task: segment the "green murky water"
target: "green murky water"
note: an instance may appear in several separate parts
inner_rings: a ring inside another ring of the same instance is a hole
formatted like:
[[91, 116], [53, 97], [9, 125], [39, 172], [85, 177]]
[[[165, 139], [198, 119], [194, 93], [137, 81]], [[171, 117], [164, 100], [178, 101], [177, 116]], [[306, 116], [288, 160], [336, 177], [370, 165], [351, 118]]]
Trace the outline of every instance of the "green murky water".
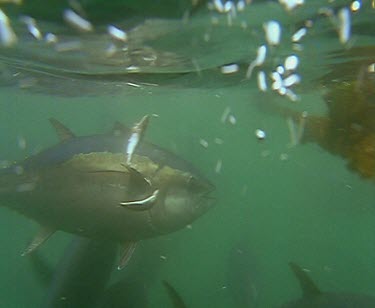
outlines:
[[[216, 184], [217, 206], [187, 228], [163, 237], [142, 242], [129, 265], [132, 269], [113, 273], [113, 282], [125, 275], [129, 281], [144, 281], [146, 292], [139, 295], [148, 297], [149, 307], [167, 307], [170, 303], [161, 281], [170, 281], [185, 300], [187, 307], [240, 307], [232, 294], [232, 288], [251, 292], [255, 285], [259, 307], [275, 307], [300, 296], [299, 287], [288, 266], [291, 260], [307, 269], [321, 290], [348, 291], [375, 295], [374, 283], [375, 279], [375, 192], [373, 179], [364, 179], [347, 168], [345, 160], [326, 151], [314, 143], [291, 145], [290, 134], [285, 117], [277, 113], [276, 105], [323, 116], [328, 111], [323, 96], [333, 81], [318, 82], [330, 69], [328, 65], [340, 62], [353, 62], [361, 57], [338, 59], [328, 57], [332, 51], [349, 50], [354, 47], [374, 45], [375, 11], [372, 1], [362, 1], [363, 9], [352, 15], [352, 36], [347, 44], [340, 44], [335, 28], [327, 17], [316, 17], [320, 7], [348, 7], [352, 1], [309, 1], [294, 12], [286, 12], [277, 1], [255, 1], [229, 23], [227, 15], [202, 8], [186, 22], [163, 19], [133, 35], [140, 47], [147, 45], [157, 51], [170, 52], [162, 66], [140, 66], [141, 74], [123, 74], [122, 53], [113, 63], [104, 57], [102, 51], [108, 40], [99, 26], [94, 34], [78, 34], [62, 23], [43, 25], [44, 29], [51, 27], [71, 38], [79, 39], [88, 52], [57, 53], [46, 45], [31, 39], [19, 24], [19, 44], [12, 49], [1, 49], [3, 86], [0, 90], [0, 161], [12, 161], [21, 159], [56, 143], [57, 139], [48, 121], [50, 117], [58, 118], [79, 136], [109, 131], [116, 120], [131, 125], [146, 114], [154, 114], [146, 134], [147, 139], [168, 149], [190, 161]], [[0, 307], [40, 307], [48, 288], [40, 283], [28, 258], [19, 255], [37, 229], [37, 224], [5, 208], [1, 208]], [[272, 90], [268, 79], [268, 91], [264, 94], [257, 88], [256, 73], [262, 69], [268, 74], [290, 54], [297, 54], [301, 62], [297, 70], [302, 78], [301, 84], [292, 88], [301, 99], [294, 103]], [[250, 81], [244, 77], [249, 63], [254, 60], [258, 46], [265, 43], [263, 23], [271, 19], [279, 21], [283, 30], [281, 45], [270, 48], [265, 64], [255, 70]], [[52, 264], [57, 263], [72, 235], [59, 232], [39, 250]], [[309, 18], [315, 22], [301, 42], [301, 51], [294, 51], [289, 37]], [[363, 62], [345, 76], [337, 65], [332, 74], [339, 80], [355, 80]], [[220, 73], [220, 66], [231, 62], [240, 64], [240, 72], [226, 75]], [[263, 129], [268, 136], [260, 142], [254, 134], [256, 129]], [[243, 284], [244, 275], [250, 275], [252, 281], [247, 291]], [[235, 123], [221, 119], [227, 110]], [[247, 251], [251, 251], [248, 263], [241, 261]], [[31, 7], [25, 11], [31, 15], [37, 11]], [[202, 139], [208, 143], [207, 148], [201, 145]], [[365, 62], [374, 55], [370, 53]]]

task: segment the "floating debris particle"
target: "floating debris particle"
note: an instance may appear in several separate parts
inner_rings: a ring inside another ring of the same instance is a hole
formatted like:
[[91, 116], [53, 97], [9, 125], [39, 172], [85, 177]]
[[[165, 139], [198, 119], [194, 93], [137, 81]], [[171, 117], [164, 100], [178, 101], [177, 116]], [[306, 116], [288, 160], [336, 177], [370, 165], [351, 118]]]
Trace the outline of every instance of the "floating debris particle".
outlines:
[[286, 91], [285, 95], [293, 102], [295, 102], [299, 100], [299, 96], [292, 91], [291, 89], [286, 89]]
[[351, 4], [350, 8], [352, 12], [356, 12], [359, 11], [360, 7], [361, 9], [361, 1], [353, 1]]
[[0, 9], [0, 44], [6, 47], [9, 47], [13, 45], [17, 42], [17, 37], [12, 28], [10, 24], [9, 19], [5, 13]]
[[293, 10], [299, 6], [303, 5], [304, 4], [304, 0], [279, 0], [279, 3], [283, 5], [286, 10], [289, 11]]
[[21, 5], [23, 1], [21, 0], [0, 0], [0, 3], [9, 3], [19, 5]]
[[125, 68], [127, 70], [125, 71], [132, 72], [139, 72], [140, 70], [140, 68], [138, 66], [132, 65], [130, 66], [129, 66]]
[[265, 30], [266, 39], [267, 43], [271, 46], [275, 46], [279, 45], [281, 38], [281, 27], [279, 23], [279, 22], [272, 20], [263, 24], [264, 32]]
[[46, 33], [44, 39], [46, 43], [50, 44], [54, 44], [58, 42], [58, 39], [56, 35], [52, 33], [48, 32], [50, 33]]
[[258, 73], [258, 77], [257, 79], [258, 83], [258, 87], [260, 91], [264, 92], [268, 91], [267, 90], [266, 75], [264, 71], [259, 71]]
[[300, 42], [300, 41], [307, 33], [307, 28], [303, 27], [301, 28], [294, 33], [291, 38], [291, 41], [295, 43]]
[[288, 160], [289, 157], [287, 153], [281, 153], [280, 155], [280, 159], [281, 161], [285, 161]]
[[281, 75], [283, 75], [285, 72], [285, 68], [281, 65], [280, 65], [276, 67], [276, 72], [280, 74]]
[[257, 55], [255, 59], [251, 62], [246, 73], [246, 78], [248, 79], [250, 78], [255, 67], [261, 66], [264, 62], [266, 57], [267, 51], [267, 49], [265, 45], [261, 45], [257, 50]]
[[240, 0], [237, 2], [237, 7], [236, 7], [238, 12], [241, 12], [245, 10], [246, 3], [244, 2], [246, 1]]
[[290, 146], [292, 147], [296, 146], [299, 142], [297, 136], [297, 131], [296, 129], [294, 120], [290, 117], [289, 116], [286, 120], [287, 125], [289, 133], [290, 141]]
[[231, 114], [230, 116], [229, 114], [228, 121], [229, 123], [233, 125], [234, 125], [238, 122], [237, 121], [235, 116]]
[[338, 20], [339, 26], [338, 30], [339, 34], [339, 39], [342, 44], [343, 44], [347, 43], [350, 37], [351, 31], [351, 21], [350, 10], [347, 8], [343, 8], [339, 10], [338, 15]]
[[199, 142], [202, 147], [207, 148], [208, 148], [209, 144], [208, 141], [207, 141], [204, 139], [200, 139]]
[[126, 42], [127, 40], [127, 33], [124, 31], [112, 25], [108, 25], [107, 30], [107, 31], [112, 38], [116, 40], [123, 41], [121, 42]]
[[66, 9], [63, 13], [63, 19], [69, 24], [73, 27], [80, 31], [87, 32], [93, 31], [93, 27], [91, 23], [70, 9]]
[[215, 166], [215, 173], [219, 174], [221, 172], [222, 166], [222, 160], [220, 159], [218, 159]]
[[284, 87], [290, 87], [296, 84], [299, 84], [301, 80], [301, 77], [297, 74], [292, 74], [285, 78], [282, 82]]
[[18, 146], [21, 150], [25, 150], [27, 145], [26, 139], [22, 136], [20, 136], [17, 138], [17, 142]]
[[222, 145], [224, 143], [223, 139], [219, 138], [215, 138], [214, 141], [215, 144]]
[[165, 260], [167, 260], [167, 257], [163, 255], [160, 255], [160, 259]]
[[266, 136], [266, 135], [265, 131], [260, 129], [256, 129], [255, 132], [255, 136], [256, 136], [258, 140], [262, 141], [265, 140]]
[[222, 115], [221, 118], [221, 122], [224, 123], [226, 122], [231, 110], [229, 106], [227, 106], [224, 110]]
[[213, 3], [214, 10], [215, 8], [218, 12], [222, 13], [225, 12], [224, 5], [221, 0], [214, 0]]
[[221, 73], [226, 74], [230, 74], [235, 73], [239, 71], [239, 67], [238, 64], [227, 64], [229, 65], [225, 65], [221, 66]]
[[283, 83], [283, 81], [281, 75], [277, 72], [275, 71], [271, 73], [271, 78], [274, 82], [272, 84], [272, 89], [274, 90], [278, 90], [282, 87]]
[[141, 85], [129, 82], [126, 82], [127, 85], [130, 86], [137, 88], [141, 88]]
[[297, 69], [299, 63], [299, 59], [296, 55], [293, 55], [289, 56], [285, 59], [284, 66], [287, 71], [293, 71]]
[[42, 40], [43, 37], [42, 36], [41, 32], [37, 26], [35, 19], [29, 16], [21, 16], [20, 19], [20, 21], [26, 25], [30, 34], [36, 39], [38, 40]]

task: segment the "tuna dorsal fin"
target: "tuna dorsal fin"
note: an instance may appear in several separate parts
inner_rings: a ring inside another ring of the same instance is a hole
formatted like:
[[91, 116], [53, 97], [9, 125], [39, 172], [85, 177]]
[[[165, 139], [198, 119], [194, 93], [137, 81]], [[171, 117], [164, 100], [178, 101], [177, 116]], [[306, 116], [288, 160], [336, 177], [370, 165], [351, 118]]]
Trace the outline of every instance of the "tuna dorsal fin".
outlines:
[[60, 141], [63, 142], [75, 137], [76, 137], [74, 133], [68, 128], [65, 126], [59, 121], [54, 118], [50, 118], [49, 120], [51, 124], [55, 130], [57, 134]]
[[119, 263], [118, 268], [120, 270], [125, 267], [128, 263], [130, 259], [133, 254], [137, 244], [137, 242], [125, 242], [122, 246], [121, 254]]
[[31, 253], [44, 243], [56, 230], [49, 227], [41, 227], [37, 234], [36, 235], [28, 246], [24, 251], [21, 256], [25, 256]]
[[291, 269], [295, 275], [299, 283], [302, 290], [303, 296], [304, 297], [313, 297], [318, 295], [322, 293], [313, 281], [307, 274], [300, 266], [293, 262], [289, 262], [289, 265]]

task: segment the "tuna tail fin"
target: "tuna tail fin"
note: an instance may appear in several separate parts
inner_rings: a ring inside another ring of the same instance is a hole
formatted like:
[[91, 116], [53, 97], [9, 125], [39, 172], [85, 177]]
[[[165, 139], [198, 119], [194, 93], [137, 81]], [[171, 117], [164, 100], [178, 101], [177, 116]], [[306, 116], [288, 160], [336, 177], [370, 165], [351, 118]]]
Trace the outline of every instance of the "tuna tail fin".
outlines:
[[49, 120], [51, 124], [55, 130], [57, 134], [60, 141], [61, 142], [63, 142], [76, 137], [74, 133], [68, 128], [59, 121], [54, 118], [50, 118]]
[[163, 284], [167, 291], [169, 297], [172, 303], [173, 308], [187, 308], [187, 307], [183, 300], [181, 296], [173, 286], [168, 282], [164, 280], [163, 279]]
[[314, 297], [319, 295], [322, 293], [319, 288], [318, 288], [314, 282], [300, 266], [293, 262], [289, 262], [289, 265], [291, 269], [296, 277], [299, 283], [302, 290], [303, 296], [304, 297]]

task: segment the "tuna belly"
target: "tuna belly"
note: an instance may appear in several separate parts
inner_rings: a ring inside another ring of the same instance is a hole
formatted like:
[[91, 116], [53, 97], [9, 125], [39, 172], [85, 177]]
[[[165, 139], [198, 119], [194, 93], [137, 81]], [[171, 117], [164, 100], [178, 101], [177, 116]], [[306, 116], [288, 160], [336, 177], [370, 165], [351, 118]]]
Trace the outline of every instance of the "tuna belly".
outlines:
[[128, 173], [116, 170], [102, 171], [95, 171], [79, 170], [60, 166], [20, 176], [13, 176], [11, 187], [6, 194], [1, 197], [8, 205], [24, 215], [31, 218], [44, 226], [92, 238], [100, 238], [109, 239], [121, 242], [126, 241], [133, 241], [158, 235], [152, 225], [149, 211], [132, 211], [120, 205], [122, 201], [145, 197], [148, 192], [130, 183]]

